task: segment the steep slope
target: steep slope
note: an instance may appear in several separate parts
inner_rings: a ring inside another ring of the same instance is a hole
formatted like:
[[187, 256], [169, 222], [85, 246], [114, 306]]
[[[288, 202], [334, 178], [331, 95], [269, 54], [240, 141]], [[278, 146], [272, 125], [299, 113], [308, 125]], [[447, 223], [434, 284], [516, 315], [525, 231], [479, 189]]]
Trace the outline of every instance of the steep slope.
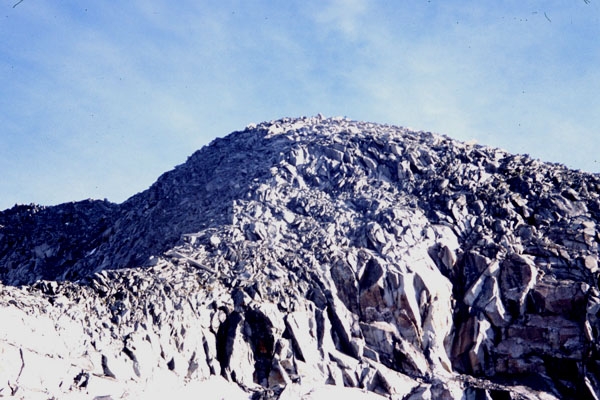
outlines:
[[482, 146], [470, 146], [442, 136], [383, 125], [319, 117], [282, 120], [260, 124], [217, 140], [192, 155], [186, 163], [161, 176], [152, 187], [119, 205], [92, 201], [46, 208], [18, 207], [0, 213], [0, 318], [8, 323], [0, 330], [0, 393], [30, 398], [54, 396], [136, 398], [168, 387], [196, 390], [218, 378], [236, 385], [240, 392], [264, 398], [308, 398], [336, 387], [350, 387], [349, 393], [396, 398], [532, 398], [598, 398], [600, 369], [598, 350], [600, 299], [598, 289], [598, 255], [599, 177]]

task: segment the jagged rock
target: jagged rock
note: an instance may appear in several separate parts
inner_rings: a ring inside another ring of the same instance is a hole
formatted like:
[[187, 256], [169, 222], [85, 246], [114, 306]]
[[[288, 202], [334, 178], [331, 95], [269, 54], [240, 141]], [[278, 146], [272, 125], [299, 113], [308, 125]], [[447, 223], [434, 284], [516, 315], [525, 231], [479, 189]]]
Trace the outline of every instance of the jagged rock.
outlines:
[[599, 398], [600, 381], [600, 304], [597, 227], [600, 216], [600, 177], [482, 146], [470, 146], [439, 135], [390, 126], [317, 116], [261, 123], [217, 140], [192, 155], [186, 163], [162, 175], [152, 187], [119, 205], [91, 200], [51, 207], [17, 206], [0, 214], [0, 397], [104, 399], [191, 396], [192, 392], [234, 398], [288, 399], [333, 396], [402, 399], [524, 399]]
[[525, 308], [525, 300], [527, 295], [533, 287], [535, 287], [537, 276], [537, 268], [532, 260], [516, 254], [512, 254], [502, 262], [500, 269], [500, 290], [503, 296], [503, 299], [509, 310], [515, 317], [523, 315]]

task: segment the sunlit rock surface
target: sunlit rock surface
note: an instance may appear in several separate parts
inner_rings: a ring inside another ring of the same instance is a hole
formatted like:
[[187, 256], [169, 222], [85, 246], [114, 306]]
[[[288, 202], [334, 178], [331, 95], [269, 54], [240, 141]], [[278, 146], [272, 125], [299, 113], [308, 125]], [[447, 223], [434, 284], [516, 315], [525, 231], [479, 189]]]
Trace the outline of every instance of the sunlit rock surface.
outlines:
[[161, 176], [153, 186], [119, 205], [93, 200], [50, 207], [17, 206], [0, 214], [0, 397], [31, 399], [133, 399], [142, 398], [321, 399], [342, 396], [347, 399], [598, 399], [600, 387], [598, 259], [599, 177], [482, 146], [467, 145], [442, 136], [397, 127], [320, 117], [287, 119], [252, 126], [219, 139], [193, 154], [186, 163]]

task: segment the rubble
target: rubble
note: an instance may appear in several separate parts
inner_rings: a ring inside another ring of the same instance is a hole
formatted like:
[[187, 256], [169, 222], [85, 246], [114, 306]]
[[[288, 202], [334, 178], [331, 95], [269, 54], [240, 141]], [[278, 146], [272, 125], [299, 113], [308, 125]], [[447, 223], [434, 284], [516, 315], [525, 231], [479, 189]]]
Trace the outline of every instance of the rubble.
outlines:
[[440, 135], [385, 125], [318, 116], [261, 123], [219, 139], [193, 154], [186, 163], [162, 175], [152, 187], [121, 204], [89, 200], [50, 207], [20, 206], [0, 212], [0, 397], [120, 399], [175, 393], [185, 396], [218, 387], [234, 398], [289, 399], [343, 395], [349, 398], [430, 399], [516, 398], [521, 399], [599, 398], [600, 383], [600, 292], [598, 288], [598, 235], [600, 177], [483, 146], [463, 144]]

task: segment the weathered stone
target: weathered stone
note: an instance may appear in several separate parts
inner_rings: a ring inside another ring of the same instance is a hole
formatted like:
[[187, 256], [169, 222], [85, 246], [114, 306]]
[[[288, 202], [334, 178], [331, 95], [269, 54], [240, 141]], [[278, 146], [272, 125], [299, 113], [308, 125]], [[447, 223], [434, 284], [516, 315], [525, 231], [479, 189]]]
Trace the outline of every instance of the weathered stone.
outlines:
[[585, 307], [587, 293], [589, 288], [588, 284], [569, 281], [559, 281], [552, 279], [545, 279], [536, 284], [531, 294], [531, 300], [537, 312], [542, 313], [548, 313], [569, 316], [575, 319], [581, 318], [581, 309]]
[[514, 254], [512, 254], [501, 263], [500, 282], [501, 292], [508, 311], [515, 316], [523, 315], [525, 308], [525, 299], [529, 290], [535, 286], [537, 275], [537, 270], [533, 262], [528, 258]]
[[426, 132], [319, 116], [262, 123], [217, 140], [191, 156], [187, 162], [160, 177], [152, 187], [121, 204], [87, 201], [51, 207], [17, 206], [0, 214], [0, 395], [27, 398], [147, 398], [149, 393], [164, 398], [222, 388], [223, 396], [271, 399], [331, 397], [466, 399], [493, 398], [597, 398], [600, 345], [600, 292], [598, 288], [598, 258], [599, 178], [494, 149], [461, 143]]

